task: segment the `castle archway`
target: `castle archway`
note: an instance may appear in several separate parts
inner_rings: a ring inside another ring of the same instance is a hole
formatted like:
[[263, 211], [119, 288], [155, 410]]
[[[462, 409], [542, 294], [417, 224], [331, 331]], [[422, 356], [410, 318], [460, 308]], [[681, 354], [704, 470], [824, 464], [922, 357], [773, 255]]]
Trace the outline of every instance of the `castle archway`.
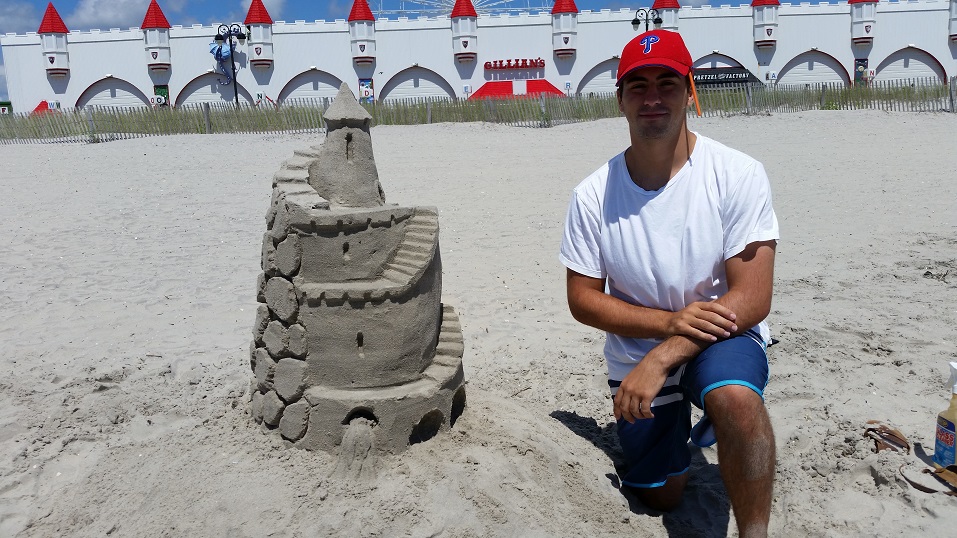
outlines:
[[327, 72], [316, 69], [311, 69], [293, 77], [282, 89], [278, 97], [278, 103], [293, 102], [300, 100], [327, 100], [331, 102], [337, 95], [342, 82], [339, 78]]
[[[205, 73], [191, 80], [179, 93], [175, 100], [177, 106], [186, 104], [209, 103], [227, 103], [236, 101], [232, 83], [226, 84], [221, 84], [225, 79], [224, 75], [213, 73]], [[237, 87], [240, 103], [247, 104], [252, 104], [251, 94], [241, 85], [237, 83]]]
[[132, 84], [122, 79], [110, 76], [91, 84], [79, 97], [75, 106], [79, 108], [90, 106], [138, 107], [150, 105], [149, 98], [141, 91]]
[[811, 50], [798, 55], [789, 61], [778, 73], [777, 84], [808, 84], [831, 83], [841, 83], [846, 86], [851, 83], [846, 69], [837, 59], [830, 55], [819, 51]]
[[444, 78], [434, 71], [418, 66], [413, 66], [397, 73], [383, 86], [377, 97], [378, 100], [386, 101], [413, 98], [454, 98], [456, 94], [453, 88]]

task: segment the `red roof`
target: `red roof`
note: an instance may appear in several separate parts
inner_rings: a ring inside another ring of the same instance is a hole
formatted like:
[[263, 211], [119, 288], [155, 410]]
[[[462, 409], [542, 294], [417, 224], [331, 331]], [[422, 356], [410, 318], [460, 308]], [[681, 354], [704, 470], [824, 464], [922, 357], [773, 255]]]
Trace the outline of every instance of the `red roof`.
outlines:
[[575, 0], [556, 0], [552, 9], [551, 14], [568, 13], [578, 13], [579, 11], [574, 1]]
[[470, 0], [456, 0], [451, 14], [451, 18], [464, 17], [477, 17], [477, 13], [474, 6]]
[[170, 29], [170, 25], [159, 5], [156, 0], [151, 0], [142, 24], [141, 25], [141, 29], [153, 29], [157, 28], [166, 29]]
[[780, 6], [779, 0], [753, 0], [750, 7], [771, 6]]
[[245, 25], [258, 24], [263, 24], [272, 25], [273, 21], [262, 1], [263, 0], [253, 0], [250, 6], [244, 23]]
[[527, 80], [526, 87], [527, 94], [532, 95], [543, 94], [550, 94], [562, 96], [566, 94], [560, 90], [548, 81], [543, 79], [531, 79]]
[[[652, 9], [680, 9], [680, 3], [676, 0], [655, 0], [652, 6]], [[771, 1], [777, 4], [777, 0], [754, 0], [758, 2], [765, 1]]]
[[530, 79], [526, 81], [526, 94], [522, 95], [514, 95], [513, 81], [509, 80], [503, 81], [490, 81], [485, 83], [475, 92], [470, 95], [468, 99], [507, 98], [522, 98], [534, 96], [540, 94], [549, 94], [561, 96], [566, 96], [563, 92], [546, 80], [542, 79]]
[[51, 2], [48, 5], [37, 33], [44, 34], [66, 34], [70, 32]]
[[848, 3], [850, 5], [862, 3], [878, 3], [878, 0], [849, 0]]
[[363, 21], [374, 21], [375, 20], [373, 15], [366, 0], [354, 0], [354, 2], [350, 14], [348, 18], [348, 22]]

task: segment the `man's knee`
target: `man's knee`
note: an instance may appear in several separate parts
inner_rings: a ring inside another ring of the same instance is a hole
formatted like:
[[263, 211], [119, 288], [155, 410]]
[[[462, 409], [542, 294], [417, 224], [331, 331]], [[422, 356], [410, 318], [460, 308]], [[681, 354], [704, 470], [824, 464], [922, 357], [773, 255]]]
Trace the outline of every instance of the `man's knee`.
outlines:
[[688, 481], [689, 474], [686, 472], [680, 475], [669, 477], [663, 486], [655, 488], [633, 488], [632, 490], [640, 502], [646, 506], [655, 510], [666, 512], [672, 511], [680, 505], [685, 487]]
[[741, 385], [726, 385], [709, 391], [705, 398], [705, 408], [711, 417], [744, 412], [752, 412], [757, 408], [764, 408], [762, 397], [751, 388]]

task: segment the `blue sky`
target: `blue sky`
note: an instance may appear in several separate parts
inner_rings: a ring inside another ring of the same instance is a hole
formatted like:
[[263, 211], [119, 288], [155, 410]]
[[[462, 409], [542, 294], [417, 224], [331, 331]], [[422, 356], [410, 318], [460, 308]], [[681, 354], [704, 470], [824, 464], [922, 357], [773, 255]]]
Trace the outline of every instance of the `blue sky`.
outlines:
[[[72, 32], [92, 29], [127, 28], [140, 25], [150, 0], [54, 0], [53, 4]], [[243, 20], [251, 0], [157, 0], [172, 25], [210, 24]], [[273, 20], [330, 20], [347, 18], [353, 0], [263, 0]], [[0, 34], [12, 32], [20, 34], [37, 30], [49, 0], [0, 0]], [[404, 4], [407, 10], [417, 7], [431, 7], [444, 4], [453, 5], [455, 0], [422, 0], [422, 4], [411, 0], [367, 0], [374, 12], [380, 9], [398, 9]], [[576, 0], [576, 5], [582, 10], [633, 8], [650, 5], [653, 0], [639, 0], [633, 3], [616, 0]], [[472, 0], [475, 5], [491, 4], [514, 7], [551, 5], [554, 0]], [[0, 50], [0, 100], [7, 100], [6, 75]], [[716, 4], [737, 4], [741, 1], [717, 0], [710, 2], [701, 0], [679, 0], [682, 5], [711, 3]]]

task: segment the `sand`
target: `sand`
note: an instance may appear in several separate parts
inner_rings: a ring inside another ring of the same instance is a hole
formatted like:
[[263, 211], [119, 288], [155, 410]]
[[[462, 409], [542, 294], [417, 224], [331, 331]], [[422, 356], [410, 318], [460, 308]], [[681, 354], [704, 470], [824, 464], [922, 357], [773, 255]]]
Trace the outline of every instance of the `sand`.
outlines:
[[[626, 123], [618, 119], [540, 129], [468, 124], [373, 128], [373, 144], [387, 202], [439, 207], [445, 298], [462, 316], [469, 406], [452, 430], [381, 462], [376, 480], [350, 483], [332, 477], [336, 456], [288, 448], [248, 420], [248, 348], [256, 308], [255, 288], [272, 175], [295, 149], [319, 142], [317, 135], [234, 135], [158, 137], [90, 145], [1, 145], [0, 278], [0, 536], [720, 536], [737, 534], [712, 449], [695, 450], [690, 483], [682, 507], [666, 516], [643, 508], [617, 488], [615, 465], [619, 459], [602, 356], [603, 333], [574, 322], [564, 303], [564, 270], [556, 258], [568, 196], [575, 183], [626, 146]], [[819, 112], [690, 121], [692, 128], [761, 159], [770, 174], [781, 232], [770, 324], [780, 343], [771, 349], [772, 372], [767, 398], [779, 450], [771, 530], [776, 536], [949, 536], [957, 526], [957, 499], [917, 492], [899, 477], [898, 466], [921, 469], [933, 450], [934, 417], [946, 404], [946, 363], [957, 359], [957, 145], [957, 115]], [[862, 433], [866, 419], [885, 419], [900, 428], [915, 445], [915, 454], [873, 453]]]

